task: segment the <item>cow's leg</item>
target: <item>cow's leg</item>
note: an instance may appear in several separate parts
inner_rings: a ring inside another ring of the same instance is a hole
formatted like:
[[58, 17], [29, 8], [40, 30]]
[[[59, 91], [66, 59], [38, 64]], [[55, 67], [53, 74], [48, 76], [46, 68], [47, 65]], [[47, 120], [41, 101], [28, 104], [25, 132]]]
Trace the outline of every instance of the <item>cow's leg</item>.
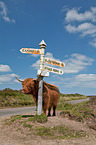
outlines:
[[46, 115], [46, 111], [49, 107], [49, 98], [47, 94], [45, 93], [43, 93], [43, 110], [45, 115]]
[[39, 110], [38, 109], [38, 106], [36, 104], [36, 110], [35, 111]]
[[53, 116], [56, 116], [56, 106], [53, 106]]
[[44, 108], [44, 113], [46, 116], [46, 110]]
[[51, 113], [51, 106], [48, 110], [48, 116], [51, 116], [50, 111]]

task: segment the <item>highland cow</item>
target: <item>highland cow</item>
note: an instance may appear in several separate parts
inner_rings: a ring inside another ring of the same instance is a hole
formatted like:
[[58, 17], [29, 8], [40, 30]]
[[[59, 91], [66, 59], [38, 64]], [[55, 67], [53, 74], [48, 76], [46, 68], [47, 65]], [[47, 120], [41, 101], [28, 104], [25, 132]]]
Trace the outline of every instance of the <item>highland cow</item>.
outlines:
[[[43, 100], [42, 98], [43, 102], [42, 101], [43, 107], [42, 105], [43, 109], [43, 110], [46, 116], [46, 112], [48, 108], [48, 116], [51, 116], [51, 109], [53, 106], [53, 116], [57, 115], [56, 114], [56, 110], [57, 104], [60, 98], [60, 93], [58, 87], [54, 85], [46, 83], [47, 82], [43, 82]], [[33, 96], [34, 101], [35, 101], [37, 107], [38, 99], [38, 79], [28, 78], [23, 81], [21, 81], [16, 77], [18, 81], [22, 82], [23, 90], [22, 88], [22, 93], [28, 94], [32, 94]]]

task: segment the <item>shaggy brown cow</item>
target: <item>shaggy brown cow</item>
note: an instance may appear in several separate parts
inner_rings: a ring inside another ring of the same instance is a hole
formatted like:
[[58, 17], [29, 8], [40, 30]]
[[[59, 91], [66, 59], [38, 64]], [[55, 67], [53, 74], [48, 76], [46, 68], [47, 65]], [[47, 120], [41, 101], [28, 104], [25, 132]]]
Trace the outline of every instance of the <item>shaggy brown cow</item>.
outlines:
[[[43, 82], [43, 110], [46, 115], [47, 108], [48, 110], [48, 116], [51, 116], [51, 109], [53, 106], [53, 116], [57, 115], [56, 114], [55, 112], [56, 110], [57, 104], [59, 100], [60, 96], [60, 93], [58, 87], [54, 85], [46, 83], [47, 82]], [[35, 102], [37, 107], [38, 97], [38, 79], [28, 78], [23, 81], [22, 82], [23, 90], [22, 88], [22, 93], [28, 94], [32, 94]], [[17, 77], [16, 78], [20, 81]]]

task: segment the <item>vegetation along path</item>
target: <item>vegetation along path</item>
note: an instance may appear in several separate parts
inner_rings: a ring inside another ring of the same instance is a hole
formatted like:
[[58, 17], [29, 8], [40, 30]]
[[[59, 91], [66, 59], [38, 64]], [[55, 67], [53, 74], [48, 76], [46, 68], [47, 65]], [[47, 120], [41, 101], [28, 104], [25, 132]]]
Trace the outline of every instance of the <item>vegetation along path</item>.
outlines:
[[[4, 116], [8, 116], [17, 115], [25, 113], [29, 113], [36, 110], [36, 107], [20, 107], [16, 108], [10, 108], [4, 109], [0, 109], [0, 117]], [[82, 99], [78, 100], [68, 101], [68, 103], [74, 104], [79, 103], [85, 101], [89, 101], [89, 98], [85, 98], [87, 99]]]
[[68, 101], [67, 103], [75, 104], [80, 103], [85, 101], [89, 101], [89, 98], [85, 98], [87, 99], [82, 99], [78, 100]]

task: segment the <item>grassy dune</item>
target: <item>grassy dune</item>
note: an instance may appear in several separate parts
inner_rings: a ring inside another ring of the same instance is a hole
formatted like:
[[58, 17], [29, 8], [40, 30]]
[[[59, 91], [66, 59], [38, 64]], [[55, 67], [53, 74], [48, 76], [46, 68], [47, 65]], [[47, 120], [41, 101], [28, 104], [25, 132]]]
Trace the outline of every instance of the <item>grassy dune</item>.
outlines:
[[16, 90], [12, 90], [8, 88], [7, 89], [1, 90], [0, 91], [0, 108], [5, 107], [15, 107], [26, 106], [35, 105], [32, 95], [30, 95], [22, 94], [21, 91]]
[[[33, 99], [32, 95], [30, 95], [22, 94], [20, 90], [18, 91], [19, 90], [14, 90], [7, 88], [3, 90], [0, 90], [0, 108], [5, 107], [13, 107], [28, 106], [35, 106], [35, 103]], [[60, 94], [60, 102], [63, 102], [73, 100], [82, 99], [86, 98], [86, 96], [78, 94]]]

